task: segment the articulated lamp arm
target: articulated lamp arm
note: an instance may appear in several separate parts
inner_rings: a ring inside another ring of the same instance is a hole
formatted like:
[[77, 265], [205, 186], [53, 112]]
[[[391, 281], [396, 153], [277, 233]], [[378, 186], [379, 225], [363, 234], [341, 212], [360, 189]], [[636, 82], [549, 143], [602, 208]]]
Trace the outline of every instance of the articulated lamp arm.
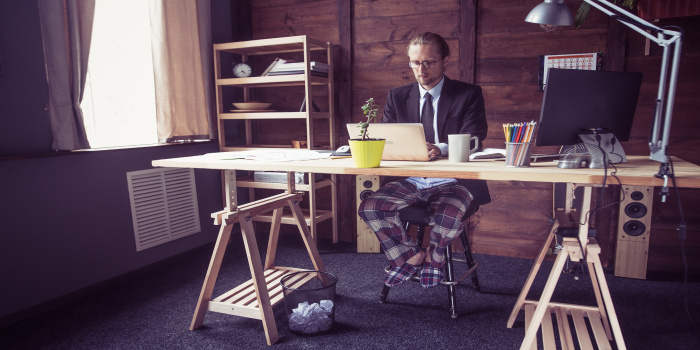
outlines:
[[[661, 177], [667, 180], [671, 173], [669, 165], [668, 147], [681, 52], [682, 42], [682, 30], [674, 27], [675, 30], [659, 27], [621, 8], [606, 0], [584, 0], [584, 2], [596, 8], [662, 47], [663, 51], [658, 91], [655, 103], [653, 121], [649, 136], [650, 159], [661, 162], [660, 171], [656, 176]], [[544, 2], [534, 8], [527, 16], [525, 22], [540, 23], [547, 31], [560, 26], [570, 26], [574, 24], [573, 17], [564, 0], [544, 0]]]
[[679, 66], [681, 54], [682, 40], [682, 32], [659, 27], [607, 1], [601, 0], [583, 0], [587, 3], [596, 8], [659, 45], [663, 50], [662, 60], [657, 97], [655, 102], [653, 122], [649, 140], [650, 154], [651, 159], [662, 163], [662, 168], [658, 175], [661, 176], [668, 175], [668, 167], [664, 165], [669, 163], [668, 156], [668, 148]]

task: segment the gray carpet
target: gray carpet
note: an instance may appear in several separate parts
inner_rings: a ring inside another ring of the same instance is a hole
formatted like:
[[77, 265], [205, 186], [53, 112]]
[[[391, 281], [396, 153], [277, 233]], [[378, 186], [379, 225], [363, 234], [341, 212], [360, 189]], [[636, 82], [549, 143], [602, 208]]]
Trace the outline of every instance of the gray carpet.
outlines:
[[[386, 260], [382, 254], [357, 254], [353, 245], [344, 243], [334, 245], [321, 240], [319, 247], [327, 270], [338, 276], [335, 325], [327, 335], [301, 336], [290, 333], [281, 303], [274, 310], [280, 339], [273, 349], [425, 349], [443, 345], [448, 349], [518, 349], [524, 335], [524, 323], [522, 312], [511, 330], [505, 327], [507, 319], [532, 265], [532, 260], [482, 255], [474, 255], [480, 266], [478, 272], [482, 288], [478, 294], [467, 280], [457, 288], [459, 318], [453, 320], [448, 316], [446, 291], [444, 287], [425, 290], [417, 283], [409, 282], [391, 289], [386, 305], [378, 302]], [[189, 252], [162, 265], [139, 274], [113, 288], [0, 329], [0, 349], [267, 349], [261, 321], [208, 312], [203, 327], [195, 331], [188, 330], [213, 247], [206, 246]], [[643, 280], [618, 278], [608, 274], [607, 279], [628, 349], [700, 349], [700, 333], [696, 326], [700, 320], [700, 283], [696, 279], [686, 285], [676, 276]], [[214, 297], [250, 278], [245, 255], [241, 248], [240, 235], [236, 235], [227, 252], [214, 293]], [[564, 274], [552, 300], [592, 305], [596, 302], [588, 279], [577, 281], [570, 275]], [[294, 235], [283, 235], [278, 252], [277, 265], [312, 268], [299, 237]], [[551, 263], [545, 263], [529, 297], [536, 298], [542, 289]], [[262, 237], [259, 243], [261, 249], [267, 246]], [[689, 297], [687, 308], [684, 302], [685, 293]]]

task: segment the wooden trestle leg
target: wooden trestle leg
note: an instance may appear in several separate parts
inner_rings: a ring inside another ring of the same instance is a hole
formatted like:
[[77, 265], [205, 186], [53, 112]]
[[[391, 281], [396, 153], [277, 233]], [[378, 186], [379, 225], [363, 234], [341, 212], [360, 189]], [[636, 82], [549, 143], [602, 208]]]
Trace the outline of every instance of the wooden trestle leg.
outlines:
[[190, 331], [201, 327], [207, 310], [207, 303], [211, 298], [213, 290], [219, 271], [221, 264], [230, 236], [234, 224], [222, 225], [215, 246], [205, 278], [200, 294], [192, 321], [190, 327]]
[[[564, 238], [562, 245], [563, 249], [558, 253], [553, 266], [539, 300], [525, 300], [550, 245], [558, 228], [570, 224], [565, 218], [569, 217], [569, 206], [565, 212], [556, 212], [557, 220], [535, 262], [507, 322], [507, 327], [511, 329], [520, 310], [525, 310], [525, 324], [526, 332], [520, 350], [537, 349], [537, 333], [542, 325], [542, 337], [544, 348], [554, 348], [555, 343], [550, 313], [556, 315], [559, 332], [559, 337], [562, 348], [574, 348], [574, 338], [570, 329], [568, 317], [572, 317], [580, 349], [594, 349], [584, 317], [587, 317], [598, 349], [611, 349], [610, 341], [615, 340], [618, 350], [626, 348], [599, 257], [600, 248], [594, 238], [588, 238], [588, 224], [576, 224], [579, 228], [578, 238]], [[567, 259], [574, 261], [586, 260], [597, 303], [596, 307], [551, 302], [551, 298]], [[585, 187], [582, 208], [590, 208], [591, 187]]]
[[[207, 311], [217, 312], [262, 320], [268, 346], [274, 344], [279, 338], [272, 307], [283, 300], [283, 295], [280, 281], [286, 274], [304, 270], [298, 268], [274, 266], [281, 217], [284, 206], [289, 206], [296, 220], [301, 235], [314, 268], [319, 271], [326, 271], [317, 249], [316, 244], [306, 223], [299, 205], [302, 193], [295, 193], [292, 181], [287, 192], [239, 206], [235, 204], [235, 193], [229, 196], [230, 200], [225, 210], [212, 214], [215, 219], [215, 224], [222, 225], [220, 230], [200, 294], [190, 327], [191, 331], [201, 327]], [[240, 224], [245, 249], [252, 278], [247, 282], [212, 300], [212, 293], [232, 230], [234, 223]], [[263, 265], [256, 240], [252, 217], [270, 211], [274, 211], [265, 265]], [[322, 275], [321, 282], [325, 284], [328, 276]], [[227, 179], [233, 178], [233, 174], [227, 175]], [[226, 183], [235, 183], [234, 179]]]

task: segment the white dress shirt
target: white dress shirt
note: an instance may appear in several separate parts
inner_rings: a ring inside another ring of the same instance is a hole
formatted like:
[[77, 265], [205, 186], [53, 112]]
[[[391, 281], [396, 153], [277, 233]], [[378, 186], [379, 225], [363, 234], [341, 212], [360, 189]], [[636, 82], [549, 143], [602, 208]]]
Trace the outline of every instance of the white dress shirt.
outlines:
[[[440, 149], [442, 156], [448, 156], [448, 147], [447, 143], [440, 143], [437, 125], [437, 120], [438, 104], [442, 88], [444, 84], [444, 75], [440, 82], [430, 90], [426, 90], [419, 84], [419, 88], [421, 97], [419, 109], [422, 112], [425, 101], [425, 94], [429, 92], [432, 96], [433, 109], [435, 114], [433, 117], [433, 127], [435, 138], [435, 140], [425, 140], [428, 142], [432, 143]], [[442, 178], [434, 178], [410, 177], [407, 180], [415, 185], [419, 189], [424, 189], [447, 183], [456, 182], [456, 179]]]

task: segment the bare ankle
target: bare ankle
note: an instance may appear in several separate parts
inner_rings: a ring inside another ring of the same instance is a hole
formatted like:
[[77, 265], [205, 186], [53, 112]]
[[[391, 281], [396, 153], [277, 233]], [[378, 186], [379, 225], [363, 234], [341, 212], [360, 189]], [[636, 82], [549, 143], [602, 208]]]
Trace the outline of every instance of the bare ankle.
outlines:
[[425, 259], [425, 253], [422, 251], [420, 251], [420, 252], [409, 259], [406, 262], [412, 265], [417, 266], [422, 265]]

